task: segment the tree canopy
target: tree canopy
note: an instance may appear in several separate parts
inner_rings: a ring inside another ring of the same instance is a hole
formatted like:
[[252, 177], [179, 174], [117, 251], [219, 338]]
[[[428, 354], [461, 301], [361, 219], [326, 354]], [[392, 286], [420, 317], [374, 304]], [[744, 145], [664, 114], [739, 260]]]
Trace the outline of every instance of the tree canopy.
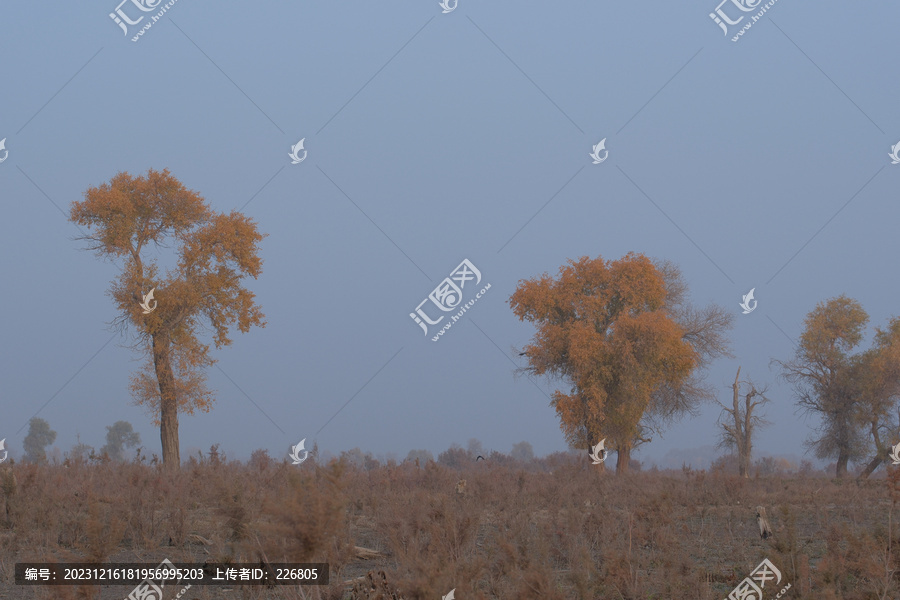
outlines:
[[571, 384], [568, 392], [554, 390], [551, 404], [556, 410], [569, 444], [584, 449], [604, 438], [618, 452], [617, 473], [626, 472], [632, 447], [646, 440], [649, 431], [659, 431], [666, 423], [696, 409], [698, 402], [712, 396], [697, 374], [712, 358], [727, 353], [724, 333], [731, 325], [732, 316], [716, 305], [697, 310], [686, 301], [687, 287], [675, 265], [667, 262], [656, 264], [642, 254], [631, 253], [618, 260], [581, 258], [561, 267], [557, 279], [546, 273], [537, 278], [520, 281], [509, 302], [516, 316], [535, 325], [538, 331], [524, 350], [529, 364], [523, 371], [536, 375], [548, 375]]
[[133, 427], [129, 422], [120, 420], [116, 422], [111, 426], [107, 426], [106, 443], [100, 450], [101, 454], [105, 453], [114, 460], [124, 460], [124, 449], [136, 446], [140, 443], [140, 437], [139, 433], [133, 431]]
[[774, 360], [782, 368], [782, 376], [793, 385], [799, 409], [820, 418], [816, 429], [806, 443], [818, 458], [836, 458], [836, 477], [845, 477], [849, 461], [861, 460], [868, 454], [875, 454], [861, 475], [866, 478], [887, 457], [888, 447], [885, 437], [892, 438], [900, 434], [900, 417], [897, 413], [900, 396], [900, 318], [891, 319], [886, 329], [877, 328], [871, 349], [864, 351], [857, 350], [863, 339], [870, 316], [855, 299], [842, 295], [820, 303], [807, 315], [800, 341], [793, 358], [786, 361]]

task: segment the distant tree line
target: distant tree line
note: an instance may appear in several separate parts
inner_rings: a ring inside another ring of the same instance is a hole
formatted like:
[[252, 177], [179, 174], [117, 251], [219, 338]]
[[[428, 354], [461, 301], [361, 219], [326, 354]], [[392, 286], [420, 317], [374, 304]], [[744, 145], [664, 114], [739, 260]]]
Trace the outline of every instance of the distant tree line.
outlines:
[[[81, 442], [79, 436], [78, 441], [70, 453], [70, 457], [83, 459], [104, 457], [110, 460], [120, 461], [125, 460], [124, 452], [126, 448], [132, 448], [140, 444], [140, 436], [127, 421], [118, 421], [111, 426], [107, 426], [106, 443], [100, 450], [99, 455], [95, 452], [94, 448]], [[51, 429], [49, 423], [44, 419], [35, 416], [29, 422], [29, 429], [23, 441], [24, 461], [39, 464], [48, 463], [46, 448], [55, 442], [58, 433]]]
[[[618, 260], [582, 257], [561, 267], [556, 277], [546, 274], [520, 282], [508, 302], [515, 315], [537, 329], [531, 341], [519, 353], [528, 363], [517, 371], [530, 376], [543, 376], [563, 384], [553, 392], [551, 406], [555, 409], [569, 446], [587, 450], [604, 439], [607, 448], [617, 453], [616, 474], [628, 472], [631, 452], [677, 419], [696, 415], [700, 404], [718, 395], [702, 382], [704, 371], [714, 359], [731, 355], [726, 332], [733, 326], [733, 315], [718, 305], [696, 307], [687, 302], [688, 289], [677, 266], [667, 261], [655, 261], [633, 252]], [[792, 385], [799, 409], [820, 419], [805, 445], [820, 459], [835, 458], [835, 476], [845, 477], [849, 462], [868, 461], [859, 477], [866, 478], [889, 457], [890, 448], [900, 441], [900, 317], [891, 318], [885, 328], [877, 328], [871, 348], [860, 350], [869, 316], [858, 302], [843, 295], [820, 303], [806, 316], [805, 327], [792, 359], [771, 361], [781, 369], [781, 376]], [[758, 409], [768, 402], [767, 387], [741, 380], [738, 368], [730, 406], [725, 404], [719, 422], [721, 444], [737, 453], [739, 474], [749, 476], [754, 431], [766, 424]]]

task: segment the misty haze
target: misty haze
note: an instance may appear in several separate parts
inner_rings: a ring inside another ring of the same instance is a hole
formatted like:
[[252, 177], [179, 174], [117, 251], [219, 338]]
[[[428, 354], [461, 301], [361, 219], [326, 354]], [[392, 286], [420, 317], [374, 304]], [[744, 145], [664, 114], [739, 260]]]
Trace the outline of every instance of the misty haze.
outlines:
[[900, 5], [743, 0], [682, 5], [510, 2], [204, 3], [187, 0], [115, 0], [82, 5], [8, 3], [0, 8], [0, 166], [3, 359], [0, 371], [0, 598], [69, 600], [350, 599], [880, 599], [900, 599], [900, 512], [900, 291], [891, 269], [899, 250], [900, 82], [893, 74]]

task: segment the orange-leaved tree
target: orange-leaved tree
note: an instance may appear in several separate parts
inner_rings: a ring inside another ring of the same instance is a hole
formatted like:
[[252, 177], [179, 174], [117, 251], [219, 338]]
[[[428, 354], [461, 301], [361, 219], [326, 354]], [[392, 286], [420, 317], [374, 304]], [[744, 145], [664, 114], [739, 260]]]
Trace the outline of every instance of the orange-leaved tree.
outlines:
[[869, 430], [874, 456], [859, 475], [858, 479], [866, 479], [880, 464], [888, 459], [893, 445], [900, 435], [900, 318], [892, 317], [886, 329], [876, 328], [876, 334], [871, 349], [862, 354], [857, 364], [860, 381], [860, 420]]
[[518, 318], [534, 323], [538, 331], [524, 352], [529, 364], [522, 371], [535, 375], [545, 375], [560, 379], [571, 386], [569, 393], [554, 391], [551, 405], [556, 409], [564, 433], [571, 446], [585, 448], [605, 438], [608, 447], [617, 451], [617, 473], [627, 473], [632, 448], [650, 439], [646, 435], [685, 414], [694, 414], [700, 401], [713, 397], [711, 391], [701, 383], [699, 372], [715, 357], [728, 354], [725, 332], [732, 325], [732, 315], [714, 304], [697, 310], [686, 301], [687, 287], [677, 267], [670, 262], [655, 263], [642, 254], [631, 253], [618, 260], [580, 258], [562, 267], [556, 280], [546, 273], [538, 278], [521, 281], [508, 302]]
[[[230, 344], [229, 327], [235, 323], [240, 331], [246, 333], [252, 325], [265, 326], [264, 315], [254, 301], [254, 294], [240, 285], [245, 276], [259, 277], [262, 261], [258, 255], [258, 243], [266, 236], [259, 233], [253, 220], [235, 211], [225, 215], [211, 210], [200, 195], [190, 190], [168, 172], [150, 169], [143, 177], [120, 172], [107, 183], [86, 190], [83, 201], [71, 204], [70, 220], [93, 231], [81, 238], [101, 258], [123, 261], [122, 272], [109, 289], [120, 313], [113, 323], [122, 332], [132, 325], [139, 337], [133, 346], [143, 351], [148, 358], [142, 370], [131, 377], [131, 392], [137, 403], [148, 407], [159, 427], [164, 465], [177, 469], [180, 464], [178, 429], [178, 412], [209, 411], [213, 401], [211, 393], [207, 388], [204, 368], [217, 362], [209, 354], [209, 346], [197, 337], [204, 324], [211, 326], [216, 349]], [[160, 276], [160, 267], [147, 254], [172, 242], [177, 250], [177, 263]]]
[[893, 317], [885, 330], [878, 327], [870, 350], [853, 353], [864, 340], [869, 315], [856, 299], [842, 295], [820, 303], [806, 317], [804, 330], [793, 360], [772, 362], [782, 367], [784, 377], [794, 385], [798, 406], [808, 413], [818, 413], [821, 417], [817, 433], [806, 442], [819, 458], [836, 458], [836, 478], [846, 477], [848, 462], [862, 460], [870, 450], [874, 455], [857, 478], [865, 479], [888, 457], [892, 443], [900, 433], [900, 318]]
[[798, 407], [808, 414], [817, 412], [822, 418], [816, 432], [805, 442], [818, 458], [837, 458], [835, 477], [846, 477], [848, 462], [863, 458], [865, 450], [865, 433], [860, 424], [860, 405], [866, 380], [862, 375], [865, 366], [861, 361], [862, 353], [852, 353], [863, 340], [869, 316], [858, 301], [842, 295], [820, 303], [805, 318], [805, 327], [792, 359], [785, 361], [773, 360], [782, 370], [782, 377], [794, 386]]

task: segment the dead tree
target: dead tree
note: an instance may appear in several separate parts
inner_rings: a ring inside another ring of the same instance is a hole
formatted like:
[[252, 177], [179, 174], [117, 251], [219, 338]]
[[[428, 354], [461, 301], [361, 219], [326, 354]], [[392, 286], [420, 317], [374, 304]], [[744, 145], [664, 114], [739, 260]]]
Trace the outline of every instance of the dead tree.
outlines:
[[765, 508], [761, 506], [756, 506], [757, 511], [756, 516], [761, 539], [765, 540], [773, 536], [772, 531], [767, 518]]
[[[750, 465], [753, 437], [757, 428], [768, 425], [768, 421], [755, 414], [756, 408], [770, 401], [765, 395], [767, 388], [758, 389], [751, 381], [739, 382], [741, 368], [739, 367], [732, 387], [733, 391], [732, 408], [720, 403], [724, 409], [719, 420], [719, 425], [722, 429], [720, 446], [736, 450], [738, 460], [740, 476], [749, 478]], [[749, 386], [742, 405], [740, 397], [740, 387], [742, 383]]]

